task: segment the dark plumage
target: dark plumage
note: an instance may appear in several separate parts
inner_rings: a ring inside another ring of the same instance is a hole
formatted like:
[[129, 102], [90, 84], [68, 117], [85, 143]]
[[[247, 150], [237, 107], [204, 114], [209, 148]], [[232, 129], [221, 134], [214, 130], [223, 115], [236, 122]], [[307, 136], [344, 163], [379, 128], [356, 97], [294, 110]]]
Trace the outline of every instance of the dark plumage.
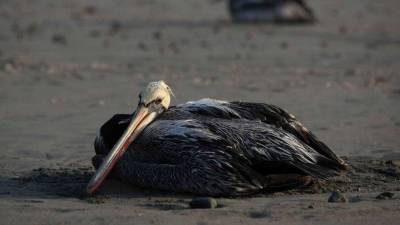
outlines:
[[[214, 196], [232, 196], [252, 194], [258, 192], [292, 187], [306, 183], [304, 179], [307, 175], [322, 179], [336, 175], [341, 171], [346, 169], [346, 164], [290, 114], [276, 106], [266, 104], [239, 102], [226, 102], [209, 99], [201, 100], [171, 107], [149, 124], [128, 148], [113, 170], [113, 174], [122, 180], [143, 187]], [[120, 137], [130, 122], [132, 115], [124, 114], [117, 114], [103, 125], [95, 141], [96, 160], [107, 154]], [[285, 181], [285, 177], [299, 178]], [[94, 161], [94, 165], [98, 167], [98, 162]]]
[[232, 18], [236, 22], [275, 22], [298, 23], [306, 23], [315, 21], [314, 15], [312, 11], [307, 5], [304, 0], [229, 0], [228, 9]]

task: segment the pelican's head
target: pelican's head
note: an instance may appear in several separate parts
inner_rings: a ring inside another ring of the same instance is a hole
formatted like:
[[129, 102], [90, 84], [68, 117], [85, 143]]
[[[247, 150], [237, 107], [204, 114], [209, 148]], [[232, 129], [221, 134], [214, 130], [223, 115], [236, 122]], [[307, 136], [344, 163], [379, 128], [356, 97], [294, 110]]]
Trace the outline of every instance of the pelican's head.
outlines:
[[172, 92], [169, 86], [163, 81], [159, 81], [155, 82], [150, 82], [144, 90], [139, 95], [139, 100], [137, 109], [130, 123], [118, 141], [113, 148], [108, 154], [101, 165], [93, 176], [87, 187], [87, 192], [90, 194], [94, 192], [101, 184], [112, 169], [119, 159], [128, 148], [129, 146], [145, 127], [153, 121], [156, 117], [169, 108]]
[[173, 95], [172, 91], [168, 85], [163, 81], [159, 81], [155, 82], [150, 82], [147, 86], [139, 95], [139, 106], [143, 106], [148, 108], [152, 108], [156, 112], [160, 113], [168, 109], [170, 104], [171, 96], [172, 95]]

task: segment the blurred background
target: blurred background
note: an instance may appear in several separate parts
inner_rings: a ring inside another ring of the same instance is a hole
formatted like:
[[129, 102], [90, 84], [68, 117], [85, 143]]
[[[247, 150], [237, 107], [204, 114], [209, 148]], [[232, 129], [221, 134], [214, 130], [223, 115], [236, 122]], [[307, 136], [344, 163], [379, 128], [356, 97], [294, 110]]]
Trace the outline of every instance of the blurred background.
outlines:
[[63, 1], [41, 0], [1, 0], [0, 5], [0, 170], [3, 175], [10, 176], [39, 167], [72, 166], [88, 166], [93, 152], [92, 144], [97, 131], [103, 122], [116, 113], [131, 113], [135, 108], [139, 91], [150, 81], [165, 80], [175, 91], [174, 104], [205, 97], [222, 99], [272, 103], [282, 107], [295, 115], [338, 154], [348, 156], [369, 156], [385, 159], [400, 158], [400, 103], [400, 21], [400, 2], [396, 0], [377, 1], [373, 0], [308, 0], [308, 4], [314, 11], [317, 20], [314, 24], [232, 23], [227, 8], [227, 0], [137, 0], [91, 1], [73, 0]]

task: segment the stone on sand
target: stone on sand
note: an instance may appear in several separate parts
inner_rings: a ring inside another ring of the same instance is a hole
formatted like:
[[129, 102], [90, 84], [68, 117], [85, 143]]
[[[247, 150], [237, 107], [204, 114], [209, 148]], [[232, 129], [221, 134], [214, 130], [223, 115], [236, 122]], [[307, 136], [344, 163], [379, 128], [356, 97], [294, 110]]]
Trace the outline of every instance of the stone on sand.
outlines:
[[380, 193], [380, 194], [376, 196], [376, 199], [383, 200], [388, 199], [392, 199], [394, 197], [394, 193], [388, 192], [384, 192]]
[[209, 197], [194, 197], [189, 204], [191, 208], [197, 209], [216, 208], [218, 205], [217, 201], [213, 198]]
[[338, 191], [333, 191], [330, 196], [328, 200], [328, 202], [337, 203], [344, 203], [348, 202], [348, 200], [343, 194]]

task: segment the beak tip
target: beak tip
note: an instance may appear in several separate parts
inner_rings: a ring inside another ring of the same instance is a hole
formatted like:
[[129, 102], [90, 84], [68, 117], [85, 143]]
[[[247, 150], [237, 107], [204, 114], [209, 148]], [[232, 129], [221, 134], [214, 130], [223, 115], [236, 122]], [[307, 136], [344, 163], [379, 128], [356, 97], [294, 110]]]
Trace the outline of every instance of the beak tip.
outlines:
[[93, 188], [88, 185], [86, 188], [86, 193], [90, 195], [92, 195], [94, 192], [94, 190], [92, 189]]
[[94, 184], [96, 183], [90, 182], [89, 183], [86, 188], [86, 193], [90, 195], [93, 195], [97, 189], [98, 187], [99, 186]]

